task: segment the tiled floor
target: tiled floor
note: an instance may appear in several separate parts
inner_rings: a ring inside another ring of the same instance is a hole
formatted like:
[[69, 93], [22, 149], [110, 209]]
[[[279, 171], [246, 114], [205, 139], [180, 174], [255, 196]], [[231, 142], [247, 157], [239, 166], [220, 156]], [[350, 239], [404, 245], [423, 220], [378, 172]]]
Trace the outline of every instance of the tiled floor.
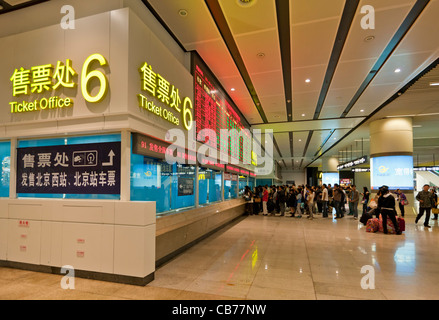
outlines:
[[[414, 216], [406, 216], [407, 229], [402, 236], [366, 233], [364, 227], [351, 217], [335, 220], [318, 216], [312, 221], [302, 218], [250, 216], [222, 230], [191, 248], [156, 270], [156, 279], [145, 287], [133, 286], [76, 278], [74, 290], [63, 290], [60, 286], [62, 275], [52, 275], [0, 267], [0, 299], [161, 299], [165, 300], [246, 299], [289, 299], [439, 299], [439, 229], [437, 221], [431, 221], [432, 229], [424, 229], [422, 221], [415, 227]], [[362, 289], [362, 281], [370, 285], [374, 274], [375, 289]], [[371, 266], [369, 270], [362, 273], [362, 266]]]

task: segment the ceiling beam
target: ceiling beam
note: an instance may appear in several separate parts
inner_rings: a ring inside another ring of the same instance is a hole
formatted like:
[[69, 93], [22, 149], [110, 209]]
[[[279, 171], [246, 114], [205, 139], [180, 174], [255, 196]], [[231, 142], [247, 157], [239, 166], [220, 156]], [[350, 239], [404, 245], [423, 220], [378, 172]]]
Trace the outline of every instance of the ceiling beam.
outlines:
[[293, 121], [292, 104], [292, 77], [291, 73], [292, 71], [291, 60], [290, 25], [290, 7], [289, 5], [290, 1], [280, 0], [276, 0], [276, 9], [278, 28], [279, 40], [282, 66], [284, 87], [285, 93], [285, 99], [287, 118], [289, 122]]
[[359, 0], [353, 0], [349, 1], [346, 1], [342, 16], [331, 55], [326, 72], [324, 80], [315, 111], [313, 119], [315, 120], [319, 119], [320, 114], [327, 96], [331, 83], [336, 71], [337, 67], [339, 61], [351, 27], [353, 21], [359, 4]]
[[26, 2], [21, 3], [16, 5], [11, 5], [6, 2], [2, 0], [1, 2], [0, 0], [0, 4], [3, 8], [0, 10], [0, 14], [3, 14], [17, 10], [22, 9], [35, 5], [45, 2], [50, 1], [48, 0], [33, 0]]
[[250, 129], [258, 129], [265, 130], [269, 129], [273, 130], [273, 133], [304, 131], [333, 130], [331, 129], [350, 129], [354, 127], [363, 120], [366, 118], [364, 117], [351, 117], [353, 118], [335, 119], [331, 119], [311, 120], [288, 122], [284, 122], [265, 124], [252, 125]]

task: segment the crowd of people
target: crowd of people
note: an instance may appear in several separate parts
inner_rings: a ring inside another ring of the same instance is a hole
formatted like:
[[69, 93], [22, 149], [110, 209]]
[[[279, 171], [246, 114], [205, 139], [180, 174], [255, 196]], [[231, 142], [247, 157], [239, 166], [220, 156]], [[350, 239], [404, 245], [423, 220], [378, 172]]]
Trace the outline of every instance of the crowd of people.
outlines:
[[354, 185], [346, 187], [336, 184], [334, 186], [323, 184], [322, 186], [294, 185], [268, 186], [260, 186], [256, 187], [252, 190], [247, 186], [244, 191], [243, 195], [247, 202], [246, 207], [247, 213], [251, 215], [256, 214], [296, 217], [300, 218], [305, 215], [312, 220], [315, 214], [322, 214], [323, 219], [332, 216], [333, 208], [335, 209], [336, 219], [341, 219], [346, 215], [352, 215], [354, 219], [358, 219], [358, 208], [360, 201], [363, 203], [362, 210], [366, 212], [370, 195], [369, 191], [365, 186], [361, 193]]
[[[257, 215], [261, 213], [265, 216], [271, 215], [301, 218], [304, 214], [308, 219], [312, 220], [315, 214], [322, 214], [323, 219], [332, 216], [335, 208], [335, 219], [341, 219], [348, 215], [352, 215], [354, 219], [358, 219], [358, 209], [361, 202], [362, 215], [367, 213], [378, 216], [380, 213], [385, 224], [388, 216], [395, 224], [397, 215], [396, 204], [398, 204], [401, 217], [405, 216], [405, 208], [408, 204], [406, 195], [398, 188], [393, 194], [386, 185], [381, 187], [373, 198], [367, 187], [362, 187], [361, 193], [355, 185], [349, 186], [325, 184], [321, 186], [296, 185], [264, 186], [257, 186], [253, 190], [246, 185], [243, 195], [246, 201], [246, 212], [250, 215]], [[436, 188], [431, 188], [427, 183], [415, 198], [419, 201], [419, 213], [416, 218], [415, 224], [425, 215], [424, 226], [429, 228], [429, 222], [432, 211], [434, 215], [433, 220], [438, 220], [438, 199]]]

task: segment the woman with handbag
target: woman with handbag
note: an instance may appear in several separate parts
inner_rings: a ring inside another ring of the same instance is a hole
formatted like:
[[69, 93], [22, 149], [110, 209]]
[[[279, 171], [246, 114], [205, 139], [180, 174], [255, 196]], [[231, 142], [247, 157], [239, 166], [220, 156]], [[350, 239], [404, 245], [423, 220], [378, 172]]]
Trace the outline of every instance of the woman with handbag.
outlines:
[[408, 205], [408, 201], [404, 193], [399, 189], [397, 189], [396, 192], [397, 198], [399, 203], [399, 207], [401, 214], [402, 218], [403, 216], [404, 218], [405, 210], [404, 206]]

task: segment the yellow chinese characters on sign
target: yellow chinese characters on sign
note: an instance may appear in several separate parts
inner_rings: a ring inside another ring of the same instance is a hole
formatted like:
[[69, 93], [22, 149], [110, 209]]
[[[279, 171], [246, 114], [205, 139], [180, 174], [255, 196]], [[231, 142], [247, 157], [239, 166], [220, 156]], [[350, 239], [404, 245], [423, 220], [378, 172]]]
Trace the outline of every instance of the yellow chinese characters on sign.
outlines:
[[[182, 114], [182, 122], [185, 129], [190, 130], [192, 126], [193, 115], [192, 113], [193, 105], [191, 99], [186, 96], [183, 100], [183, 109], [181, 108], [182, 100], [179, 94], [179, 89], [173, 85], [163, 77], [153, 71], [152, 66], [145, 62], [140, 68], [139, 71], [141, 75], [142, 86], [141, 87], [143, 91], [147, 92], [150, 96], [155, 98], [160, 102]], [[139, 106], [160, 117], [176, 125], [180, 124], [179, 118], [172, 112], [159, 106], [157, 106], [143, 94], [138, 94], [139, 102]]]
[[[78, 74], [73, 67], [73, 61], [67, 58], [66, 61], [58, 61], [56, 66], [49, 64], [34, 66], [28, 69], [22, 67], [14, 71], [10, 79], [12, 86], [12, 96], [17, 97], [33, 94], [41, 94], [64, 88], [75, 88], [77, 85], [74, 80]], [[81, 80], [81, 89], [84, 99], [88, 102], [95, 103], [103, 100], [108, 90], [108, 80], [103, 72], [96, 70], [89, 70], [91, 65], [94, 61], [98, 61], [101, 67], [107, 66], [108, 64], [105, 58], [99, 54], [91, 54], [83, 64]], [[69, 98], [63, 98], [56, 95], [49, 98], [42, 98], [31, 101], [24, 101], [20, 102], [14, 101], [9, 103], [11, 108], [11, 113], [18, 113], [48, 109], [61, 108], [73, 106], [73, 99]], [[92, 95], [89, 91], [89, 85], [92, 79], [99, 79], [99, 91], [96, 95]]]

